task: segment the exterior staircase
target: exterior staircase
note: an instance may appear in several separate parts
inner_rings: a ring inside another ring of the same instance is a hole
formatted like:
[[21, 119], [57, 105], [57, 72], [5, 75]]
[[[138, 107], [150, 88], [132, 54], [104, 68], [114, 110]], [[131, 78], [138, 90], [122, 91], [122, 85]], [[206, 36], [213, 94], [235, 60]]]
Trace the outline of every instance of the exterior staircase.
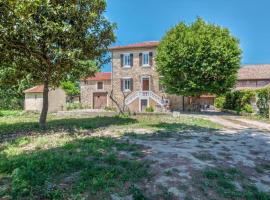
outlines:
[[158, 95], [151, 91], [136, 91], [134, 92], [128, 96], [125, 100], [125, 104], [128, 105], [134, 101], [138, 98], [140, 99], [143, 98], [150, 98], [160, 105], [160, 106], [164, 106], [166, 104], [165, 99], [164, 99]]

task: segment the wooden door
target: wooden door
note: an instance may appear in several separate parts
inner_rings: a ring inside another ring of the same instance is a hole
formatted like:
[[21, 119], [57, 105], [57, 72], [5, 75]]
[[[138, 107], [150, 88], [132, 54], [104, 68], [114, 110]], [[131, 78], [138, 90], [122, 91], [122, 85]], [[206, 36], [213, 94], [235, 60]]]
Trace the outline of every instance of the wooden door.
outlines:
[[142, 90], [145, 91], [149, 91], [149, 78], [142, 78]]
[[93, 96], [93, 107], [94, 109], [98, 109], [105, 108], [107, 104], [107, 93], [94, 93]]
[[148, 100], [146, 99], [141, 99], [141, 111], [144, 112], [148, 105]]

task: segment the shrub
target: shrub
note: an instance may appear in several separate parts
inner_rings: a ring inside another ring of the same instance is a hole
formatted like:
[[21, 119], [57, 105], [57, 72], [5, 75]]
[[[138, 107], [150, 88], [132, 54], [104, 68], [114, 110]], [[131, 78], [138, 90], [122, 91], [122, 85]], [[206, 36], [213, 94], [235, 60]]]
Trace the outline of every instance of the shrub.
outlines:
[[81, 103], [75, 102], [73, 103], [67, 103], [67, 110], [68, 110], [83, 109], [84, 107]]
[[269, 97], [270, 88], [265, 88], [258, 90], [257, 98], [258, 98], [257, 102], [257, 106], [259, 110], [259, 115], [261, 115], [263, 117], [269, 117], [269, 108], [268, 101], [270, 100]]
[[243, 108], [242, 111], [246, 113], [253, 113], [254, 112], [253, 108], [250, 104], [246, 104]]
[[154, 108], [151, 106], [148, 107], [144, 110], [147, 112], [154, 112]]
[[[256, 92], [251, 90], [243, 90], [239, 91], [235, 91], [229, 92], [225, 95], [225, 100], [223, 108], [237, 111], [239, 113], [243, 111], [249, 111], [253, 110], [250, 104], [251, 104], [252, 99], [255, 98], [256, 94]], [[246, 110], [245, 109], [246, 106]], [[248, 105], [250, 106], [247, 106]]]
[[104, 109], [104, 110], [109, 111], [117, 112], [116, 111], [118, 110], [114, 107], [106, 106]]
[[220, 96], [216, 98], [215, 101], [215, 107], [220, 109], [224, 108], [225, 100], [226, 102], [225, 96]]

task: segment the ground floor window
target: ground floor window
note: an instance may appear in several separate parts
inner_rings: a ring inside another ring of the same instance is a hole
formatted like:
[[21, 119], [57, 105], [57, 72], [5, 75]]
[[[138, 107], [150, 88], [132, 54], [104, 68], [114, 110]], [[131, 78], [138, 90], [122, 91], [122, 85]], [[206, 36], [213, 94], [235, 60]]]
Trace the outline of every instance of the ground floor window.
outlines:
[[97, 84], [97, 88], [98, 90], [102, 90], [103, 88], [103, 82], [98, 82]]
[[124, 84], [123, 82], [124, 90], [124, 91], [128, 91], [132, 88], [130, 88], [131, 82], [130, 84], [131, 80], [129, 79], [124, 79]]

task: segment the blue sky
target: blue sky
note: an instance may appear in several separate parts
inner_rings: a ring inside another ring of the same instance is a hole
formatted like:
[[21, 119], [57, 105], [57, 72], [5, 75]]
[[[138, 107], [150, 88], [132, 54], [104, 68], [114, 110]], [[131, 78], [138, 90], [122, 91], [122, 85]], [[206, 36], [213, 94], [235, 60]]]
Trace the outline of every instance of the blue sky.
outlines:
[[[118, 27], [116, 31], [117, 40], [114, 45], [122, 45], [139, 42], [146, 41], [160, 40], [165, 33], [172, 27], [180, 21], [184, 21], [188, 23], [193, 22], [198, 15], [208, 22], [218, 24], [231, 30], [232, 34], [238, 38], [243, 52], [242, 64], [253, 64], [270, 63], [270, 0], [107, 0], [107, 10], [105, 14], [111, 21], [116, 23]], [[111, 71], [110, 64], [104, 66], [103, 71]]]

